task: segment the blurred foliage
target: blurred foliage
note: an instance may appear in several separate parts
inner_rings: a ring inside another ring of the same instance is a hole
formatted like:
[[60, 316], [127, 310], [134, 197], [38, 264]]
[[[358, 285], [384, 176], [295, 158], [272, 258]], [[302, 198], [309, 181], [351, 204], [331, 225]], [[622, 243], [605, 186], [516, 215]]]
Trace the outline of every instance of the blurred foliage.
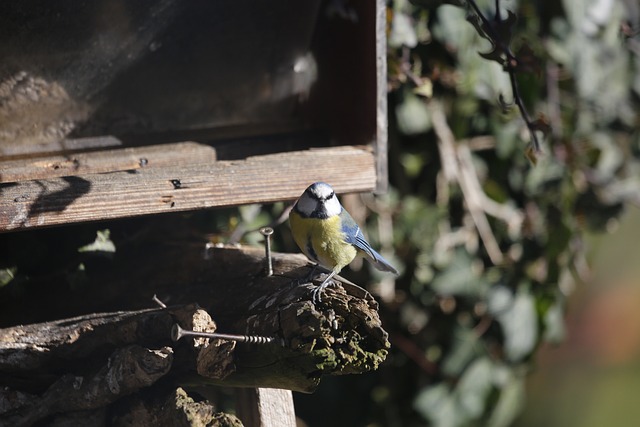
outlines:
[[[393, 212], [395, 252], [405, 265], [392, 298], [383, 299], [382, 309], [395, 351], [387, 368], [406, 381], [401, 392], [392, 381], [384, 405], [405, 407], [411, 395], [413, 412], [401, 420], [387, 417], [380, 425], [507, 426], [519, 415], [525, 399], [524, 383], [540, 342], [563, 340], [565, 300], [574, 285], [588, 274], [583, 233], [588, 230], [605, 230], [621, 213], [625, 203], [640, 204], [640, 139], [638, 133], [640, 11], [636, 2], [575, 0], [552, 3], [536, 1], [477, 1], [395, 0], [388, 6], [390, 112], [390, 153], [392, 196], [378, 199], [375, 211]], [[531, 140], [530, 128], [541, 141], [541, 152], [526, 160]], [[519, 101], [532, 118], [523, 116], [517, 107]]]

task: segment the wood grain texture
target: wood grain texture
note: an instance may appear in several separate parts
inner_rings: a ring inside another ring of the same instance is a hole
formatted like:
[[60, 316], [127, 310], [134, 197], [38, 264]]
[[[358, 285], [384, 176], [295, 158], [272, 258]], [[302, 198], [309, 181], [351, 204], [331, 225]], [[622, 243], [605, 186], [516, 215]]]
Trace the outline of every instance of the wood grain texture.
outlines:
[[30, 158], [13, 159], [0, 161], [0, 183], [6, 183], [57, 178], [68, 176], [123, 171], [132, 171], [138, 169], [189, 165], [193, 163], [211, 163], [216, 161], [216, 153], [214, 148], [207, 145], [191, 142], [181, 142], [169, 144], [140, 147], [134, 147], [64, 155], [60, 154]]
[[377, 175], [376, 190], [377, 193], [386, 193], [388, 190], [388, 116], [387, 95], [388, 91], [387, 84], [387, 41], [386, 28], [388, 24], [387, 17], [386, 0], [377, 0], [375, 21], [376, 29], [376, 78], [377, 93], [376, 126], [376, 138], [374, 142], [376, 155], [376, 171]]
[[296, 427], [294, 404], [291, 390], [270, 389], [264, 388], [257, 388], [258, 400], [258, 410], [260, 414], [260, 425], [265, 427], [269, 426]]
[[200, 155], [190, 163], [156, 168], [152, 167], [109, 173], [92, 173], [49, 179], [0, 184], [0, 231], [6, 231], [87, 221], [111, 219], [149, 214], [256, 203], [266, 203], [297, 198], [311, 182], [322, 180], [331, 183], [338, 192], [372, 191], [376, 185], [375, 157], [368, 147], [341, 146], [250, 157], [244, 160], [209, 162], [203, 163]]
[[243, 423], [248, 426], [265, 427], [277, 426], [286, 427], [296, 427], [296, 422], [293, 398], [290, 390], [262, 388], [252, 389], [246, 388], [238, 390], [238, 414]]

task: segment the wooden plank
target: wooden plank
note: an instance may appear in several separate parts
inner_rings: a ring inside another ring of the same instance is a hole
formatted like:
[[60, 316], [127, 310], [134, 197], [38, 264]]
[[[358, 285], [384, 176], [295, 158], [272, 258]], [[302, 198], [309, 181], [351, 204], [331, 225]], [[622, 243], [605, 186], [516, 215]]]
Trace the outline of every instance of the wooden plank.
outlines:
[[257, 388], [258, 398], [258, 411], [260, 415], [260, 426], [268, 427], [269, 426], [296, 427], [294, 404], [291, 390]]
[[376, 46], [376, 84], [377, 88], [376, 131], [375, 145], [377, 178], [376, 187], [376, 193], [386, 193], [388, 190], [388, 116], [387, 95], [388, 91], [387, 84], [387, 35], [386, 31], [388, 23], [387, 16], [386, 0], [376, 0], [375, 26], [376, 28], [375, 34]]
[[48, 179], [67, 176], [76, 176], [86, 174], [134, 170], [144, 168], [151, 168], [187, 165], [196, 161], [200, 163], [212, 163], [216, 161], [216, 154], [215, 149], [207, 145], [191, 142], [181, 142], [168, 144], [107, 150], [92, 152], [31, 158], [15, 159], [0, 161], [0, 183], [5, 183], [41, 179]]
[[296, 427], [296, 422], [293, 398], [291, 390], [260, 388], [255, 389], [239, 389], [237, 409], [239, 417], [244, 424], [248, 426], [265, 427], [277, 426], [288, 427]]
[[374, 190], [376, 182], [374, 155], [368, 147], [344, 146], [258, 156], [236, 161], [223, 161], [157, 168], [147, 168], [109, 173], [68, 176], [52, 179], [0, 184], [0, 232], [4, 231], [168, 212], [182, 211], [254, 203], [264, 203], [294, 199], [312, 182], [322, 180], [331, 183], [338, 192], [357, 192]]

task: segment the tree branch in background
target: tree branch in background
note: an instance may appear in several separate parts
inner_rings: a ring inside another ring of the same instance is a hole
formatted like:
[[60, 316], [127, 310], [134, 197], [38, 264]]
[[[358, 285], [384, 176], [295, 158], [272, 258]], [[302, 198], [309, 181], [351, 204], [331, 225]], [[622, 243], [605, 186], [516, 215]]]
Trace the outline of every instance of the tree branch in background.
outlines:
[[512, 37], [512, 27], [517, 18], [512, 12], [508, 11], [507, 18], [503, 20], [500, 13], [500, 0], [495, 0], [495, 14], [493, 22], [487, 19], [474, 0], [466, 0], [476, 16], [469, 16], [469, 22], [473, 24], [480, 36], [486, 39], [492, 44], [491, 52], [479, 54], [484, 58], [500, 63], [509, 75], [514, 101], [531, 135], [531, 144], [526, 154], [528, 159], [535, 164], [537, 159], [537, 155], [541, 152], [540, 143], [536, 132], [540, 131], [546, 135], [551, 128], [544, 117], [532, 120], [525, 106], [518, 87], [516, 73], [523, 68], [523, 64], [511, 50], [509, 45]]
[[444, 177], [446, 181], [451, 182], [456, 181], [460, 186], [470, 214], [491, 260], [495, 264], [501, 264], [504, 258], [492, 229], [485, 214], [489, 214], [504, 221], [508, 226], [511, 232], [515, 233], [520, 230], [524, 217], [520, 211], [506, 204], [500, 204], [489, 198], [483, 190], [473, 163], [469, 147], [465, 144], [456, 143], [455, 138], [448, 124], [441, 104], [432, 99], [428, 104], [433, 123], [434, 130], [439, 140], [438, 145], [442, 161]]

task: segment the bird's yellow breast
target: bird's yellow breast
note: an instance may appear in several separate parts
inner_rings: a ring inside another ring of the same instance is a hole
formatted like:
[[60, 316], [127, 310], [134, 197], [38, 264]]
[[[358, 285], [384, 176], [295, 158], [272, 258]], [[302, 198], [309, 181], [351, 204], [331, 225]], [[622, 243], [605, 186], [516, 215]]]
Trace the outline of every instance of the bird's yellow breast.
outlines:
[[296, 243], [305, 254], [309, 258], [317, 262], [323, 267], [338, 272], [355, 258], [357, 254], [355, 247], [345, 241], [341, 226], [340, 216], [336, 215], [326, 219], [308, 218], [304, 218], [294, 211], [292, 211], [289, 218], [293, 237]]

